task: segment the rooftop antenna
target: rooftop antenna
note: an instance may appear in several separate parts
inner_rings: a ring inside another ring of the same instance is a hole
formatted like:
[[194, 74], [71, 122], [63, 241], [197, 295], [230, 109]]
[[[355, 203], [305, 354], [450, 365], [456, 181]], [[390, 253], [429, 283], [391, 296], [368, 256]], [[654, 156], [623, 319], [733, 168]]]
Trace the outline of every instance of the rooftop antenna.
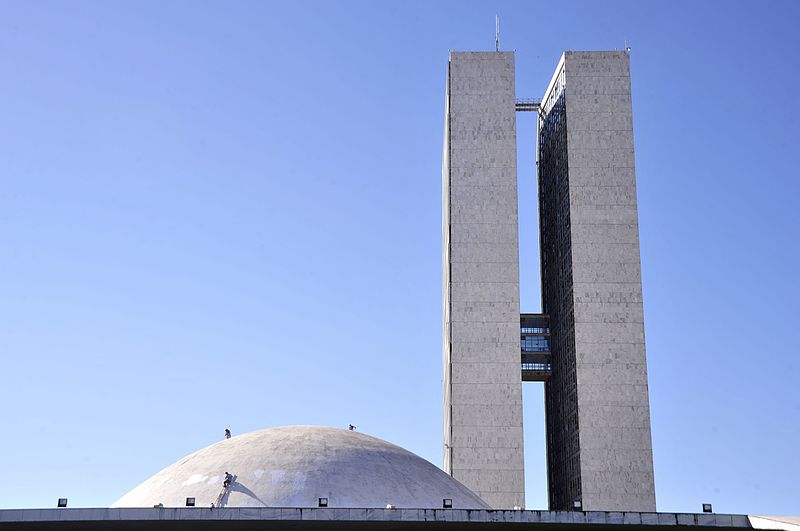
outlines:
[[495, 41], [496, 45], [496, 51], [499, 52], [499, 44], [500, 30], [499, 15], [496, 15], [496, 37]]

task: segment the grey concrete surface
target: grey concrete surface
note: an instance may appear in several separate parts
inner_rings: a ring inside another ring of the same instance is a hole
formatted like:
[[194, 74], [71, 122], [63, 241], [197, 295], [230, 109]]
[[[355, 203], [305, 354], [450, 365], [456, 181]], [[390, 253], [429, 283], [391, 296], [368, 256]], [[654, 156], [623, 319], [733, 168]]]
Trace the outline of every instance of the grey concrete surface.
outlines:
[[[209, 507], [213, 502], [218, 507], [317, 507], [319, 498], [328, 498], [328, 508], [344, 507], [383, 508], [389, 503], [398, 508], [441, 508], [445, 498], [452, 499], [453, 508], [489, 508], [486, 503], [464, 486], [431, 463], [408, 451], [387, 442], [355, 431], [315, 426], [289, 426], [252, 432], [221, 441], [196, 452], [165, 468], [123, 496], [113, 504], [112, 508], [149, 507], [162, 503], [168, 507], [183, 507], [187, 497], [195, 497], [197, 507]], [[222, 491], [225, 471], [235, 475], [236, 480], [227, 491]]]
[[[566, 143], [560, 144], [566, 151], [568, 177], [560, 185], [568, 186], [568, 211], [562, 215], [567, 232], [561, 239], [570, 249], [562, 254], [568, 262], [553, 270], [568, 277], [557, 281], [570, 292], [551, 298], [549, 312], [554, 321], [569, 324], [557, 330], [553, 359], [572, 358], [562, 365], [569, 369], [571, 380], [562, 384], [577, 388], [576, 397], [550, 384], [559, 378], [552, 378], [547, 389], [548, 411], [560, 411], [565, 421], [556, 428], [567, 430], [548, 451], [567, 457], [569, 463], [550, 469], [550, 486], [562, 495], [555, 502], [551, 494], [551, 508], [566, 508], [573, 498], [580, 499], [584, 510], [616, 510], [655, 511], [655, 497], [644, 330], [631, 101], [629, 55], [624, 52], [565, 52], [543, 101], [548, 101], [552, 92], [563, 89], [565, 96]], [[544, 278], [543, 286], [556, 284]]]
[[519, 328], [519, 267], [517, 198], [514, 52], [451, 52], [448, 68], [443, 166], [443, 248], [444, 468], [495, 508], [524, 507], [524, 473]]

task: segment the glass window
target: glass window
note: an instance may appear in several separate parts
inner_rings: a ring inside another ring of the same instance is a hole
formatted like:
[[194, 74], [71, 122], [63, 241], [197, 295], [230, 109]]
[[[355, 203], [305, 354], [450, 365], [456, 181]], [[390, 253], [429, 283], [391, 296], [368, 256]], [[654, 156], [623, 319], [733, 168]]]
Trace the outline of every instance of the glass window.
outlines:
[[527, 336], [521, 338], [521, 348], [522, 352], [549, 352], [550, 347], [548, 338], [541, 336]]
[[549, 328], [543, 327], [521, 327], [521, 334], [544, 334], [549, 333]]

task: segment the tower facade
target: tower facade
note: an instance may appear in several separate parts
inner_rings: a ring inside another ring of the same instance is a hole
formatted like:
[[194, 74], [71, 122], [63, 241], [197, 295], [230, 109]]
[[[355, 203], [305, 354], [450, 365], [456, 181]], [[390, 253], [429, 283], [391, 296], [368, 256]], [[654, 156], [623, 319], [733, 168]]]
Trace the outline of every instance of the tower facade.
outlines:
[[550, 315], [552, 375], [545, 385], [549, 502], [551, 509], [655, 511], [655, 499], [644, 331], [632, 121], [629, 56], [626, 52], [565, 52], [542, 100], [539, 121], [538, 171], [543, 312]]
[[444, 469], [495, 508], [524, 507], [524, 476], [521, 379], [520, 366], [519, 255], [518, 248], [514, 52], [451, 52], [448, 66], [443, 173], [443, 247]]
[[[496, 508], [524, 507], [524, 474], [521, 381], [545, 381], [545, 397], [549, 506], [553, 510], [655, 511], [655, 501], [643, 316], [632, 123], [629, 56], [626, 52], [565, 52], [541, 101], [515, 99], [513, 52], [451, 52], [448, 66], [443, 174], [444, 469]], [[537, 160], [543, 314], [520, 314], [516, 152], [516, 111], [535, 111], [539, 122]]]

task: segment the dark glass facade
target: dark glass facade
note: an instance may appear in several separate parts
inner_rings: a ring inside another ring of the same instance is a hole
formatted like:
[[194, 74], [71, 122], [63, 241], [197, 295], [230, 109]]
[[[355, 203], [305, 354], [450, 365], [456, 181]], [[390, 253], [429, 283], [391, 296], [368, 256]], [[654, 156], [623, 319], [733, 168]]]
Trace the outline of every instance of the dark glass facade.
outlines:
[[549, 509], [554, 510], [571, 510], [574, 501], [581, 499], [580, 455], [577, 404], [577, 386], [574, 329], [569, 184], [567, 149], [567, 118], [565, 100], [564, 76], [563, 71], [556, 77], [556, 84], [544, 104], [539, 126], [538, 177], [539, 194], [542, 295], [542, 308], [550, 317], [550, 343], [552, 362], [552, 375], [545, 384], [548, 469]]

